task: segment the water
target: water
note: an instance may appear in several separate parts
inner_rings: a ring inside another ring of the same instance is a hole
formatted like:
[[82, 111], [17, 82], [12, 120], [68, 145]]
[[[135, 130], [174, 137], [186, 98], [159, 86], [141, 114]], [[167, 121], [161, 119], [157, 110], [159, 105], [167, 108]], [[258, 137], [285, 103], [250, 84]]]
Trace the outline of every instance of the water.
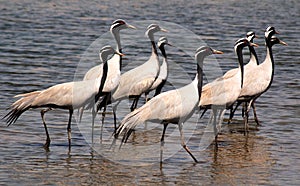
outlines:
[[[250, 30], [256, 31], [259, 38], [254, 41], [261, 45], [257, 50], [260, 61], [265, 57], [263, 30], [269, 25], [274, 25], [281, 34], [277, 36], [290, 45], [273, 47], [275, 62], [275, 76], [271, 89], [257, 101], [257, 110], [262, 126], [256, 127], [250, 119], [251, 129], [249, 136], [245, 137], [242, 132], [242, 121], [239, 114], [232, 125], [225, 125], [219, 139], [219, 147], [217, 151], [212, 147], [200, 152], [196, 149], [201, 131], [194, 130], [192, 126], [198, 124], [197, 128], [203, 129], [203, 122], [193, 119], [184, 125], [185, 136], [194, 133], [187, 143], [201, 163], [195, 164], [186, 152], [182, 149], [165, 160], [161, 169], [157, 158], [158, 154], [153, 152], [154, 160], [147, 166], [130, 166], [130, 158], [126, 165], [107, 159], [91, 148], [79, 130], [74, 118], [72, 128], [72, 150], [69, 154], [66, 133], [67, 112], [59, 110], [47, 113], [46, 118], [52, 140], [49, 153], [42, 148], [45, 138], [44, 130], [38, 109], [25, 112], [15, 124], [9, 127], [1, 120], [0, 183], [14, 185], [18, 184], [31, 185], [64, 185], [68, 184], [85, 185], [99, 184], [104, 185], [158, 185], [190, 184], [195, 185], [238, 185], [242, 184], [299, 185], [300, 159], [299, 155], [300, 149], [298, 144], [300, 104], [298, 97], [299, 87], [299, 19], [299, 3], [295, 1], [262, 1], [254, 3], [250, 1], [237, 2], [233, 1], [193, 1], [185, 2], [177, 0], [168, 2], [152, 1], [133, 2], [129, 1], [114, 1], [90, 2], [72, 1], [65, 3], [51, 1], [37, 2], [1, 1], [0, 39], [1, 91], [0, 98], [1, 116], [5, 115], [7, 107], [14, 101], [13, 96], [17, 94], [45, 88], [56, 84], [73, 80], [79, 62], [88, 47], [100, 36], [106, 33], [112, 21], [118, 18], [122, 18], [133, 24], [135, 21], [154, 20], [176, 23], [200, 36], [209, 46], [226, 52], [221, 56], [216, 56], [223, 71], [236, 67], [236, 58], [233, 52], [233, 42]], [[135, 147], [146, 143], [159, 145], [161, 126], [157, 126], [149, 132], [143, 132], [143, 127], [136, 132], [135, 143], [127, 144], [124, 148]], [[170, 48], [170, 60], [177, 61], [192, 78], [196, 67], [185, 60], [193, 60], [180, 51]], [[166, 134], [173, 134], [166, 143], [166, 151], [171, 147], [178, 148], [180, 141], [175, 126], [170, 126]], [[127, 45], [128, 56], [135, 56], [142, 60], [145, 53], [138, 54], [134, 42]], [[181, 72], [173, 68], [172, 78], [181, 77]], [[107, 125], [112, 124], [111, 115], [108, 115]], [[182, 85], [187, 82], [179, 80], [176, 85]], [[179, 32], [177, 30], [170, 30], [170, 34]], [[142, 25], [134, 25], [143, 29]], [[120, 112], [120, 119], [124, 113]]]

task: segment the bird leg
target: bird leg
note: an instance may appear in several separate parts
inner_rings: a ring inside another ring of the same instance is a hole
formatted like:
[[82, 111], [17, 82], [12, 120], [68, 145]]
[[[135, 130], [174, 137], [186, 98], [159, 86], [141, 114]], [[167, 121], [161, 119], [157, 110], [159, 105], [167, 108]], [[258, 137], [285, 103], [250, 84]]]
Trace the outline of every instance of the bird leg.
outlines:
[[209, 108], [204, 108], [204, 109], [200, 117], [200, 120], [202, 118], [208, 109]]
[[244, 102], [242, 109], [242, 117], [244, 117], [244, 114], [247, 106], [247, 102]]
[[166, 130], [166, 129], [168, 125], [168, 123], [163, 123], [163, 131], [161, 139], [160, 155], [160, 164], [162, 164], [162, 161], [163, 149], [165, 141], [164, 143], [164, 137]]
[[102, 126], [104, 124], [105, 114], [106, 116], [106, 111], [108, 103], [111, 99], [111, 93], [107, 93], [109, 94], [106, 94], [103, 101], [105, 102], [105, 104], [102, 114]]
[[183, 123], [178, 123], [179, 130], [181, 139], [181, 143], [182, 147], [186, 150], [196, 163], [198, 163], [198, 161], [193, 155], [190, 150], [186, 145], [184, 138], [183, 132], [182, 129]]
[[47, 138], [46, 139], [46, 143], [44, 144], [44, 148], [47, 149], [49, 149], [50, 143], [51, 142], [49, 134], [45, 120], [44, 115], [45, 113], [51, 110], [52, 110], [52, 108], [49, 108], [41, 110], [41, 115], [42, 119], [46, 134]]
[[228, 122], [229, 125], [231, 123], [234, 116], [234, 114], [239, 106], [240, 106], [242, 102], [237, 102], [237, 104], [233, 110], [231, 106], [230, 112], [230, 116]]
[[253, 110], [254, 118], [254, 119], [258, 126], [260, 125], [258, 118], [257, 119], [256, 108], [253, 100], [252, 106], [251, 104]]
[[131, 110], [131, 112], [135, 110], [137, 107], [138, 102], [140, 97], [140, 95], [139, 95], [135, 98], [134, 99], [134, 100], [130, 108]]
[[69, 119], [67, 128], [68, 136], [69, 148], [69, 152], [71, 148], [71, 122], [73, 113], [73, 109], [69, 109]]
[[213, 120], [214, 118], [213, 124], [215, 137], [215, 141], [217, 141], [218, 131], [217, 127], [216, 126], [217, 120], [216, 122], [217, 118], [217, 111], [219, 111], [215, 108], [212, 109], [213, 113]]
[[244, 129], [245, 127], [244, 135], [248, 134], [249, 130], [248, 121], [249, 113], [252, 102], [253, 99], [252, 99], [249, 104], [248, 106], [246, 101], [245, 104], [244, 108], [245, 107], [246, 108], [244, 118]]
[[134, 110], [134, 107], [136, 99], [135, 97], [130, 108], [131, 112]]
[[[93, 106], [92, 109], [92, 134], [91, 135], [92, 139], [90, 140], [92, 140], [92, 144], [94, 144], [94, 139], [93, 141], [94, 137], [94, 126], [96, 114], [95, 108]], [[100, 140], [101, 138], [101, 133], [100, 135]]]
[[224, 110], [220, 111], [219, 116], [218, 120], [219, 118], [218, 129], [219, 127], [218, 131], [221, 131], [222, 122], [223, 122], [224, 115], [226, 111], [226, 109], [222, 109]]
[[115, 134], [117, 130], [117, 122], [116, 111], [117, 107], [120, 102], [120, 100], [114, 107], [113, 105], [112, 111], [113, 109], [114, 123], [114, 129], [115, 127], [114, 132]]

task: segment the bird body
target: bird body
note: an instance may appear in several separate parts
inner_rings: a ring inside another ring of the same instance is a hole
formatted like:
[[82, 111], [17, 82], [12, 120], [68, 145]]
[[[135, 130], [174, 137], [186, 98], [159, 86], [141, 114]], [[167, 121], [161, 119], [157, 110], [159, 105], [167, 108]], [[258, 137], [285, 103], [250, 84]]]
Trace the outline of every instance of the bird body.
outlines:
[[112, 96], [112, 100], [115, 101], [121, 100], [130, 96], [139, 96], [150, 88], [158, 75], [160, 67], [159, 65], [158, 56], [153, 51], [152, 54], [148, 61], [141, 65], [131, 70], [126, 72], [122, 75], [120, 79], [120, 83], [117, 89], [113, 94]]
[[192, 115], [195, 108], [199, 99], [197, 87], [198, 81], [196, 77], [191, 83], [181, 88], [164, 92], [160, 94], [153, 98], [141, 107], [135, 110], [129, 114], [122, 120], [121, 124], [123, 129], [128, 128], [134, 128], [138, 125], [143, 123], [146, 121], [151, 121], [155, 120], [164, 121], [169, 123], [173, 123], [177, 124], [181, 119], [181, 122], [185, 122]]
[[26, 110], [30, 108], [46, 107], [50, 106], [56, 108], [66, 108], [75, 109], [80, 107], [85, 104], [86, 104], [87, 100], [93, 99], [98, 91], [100, 86], [100, 82], [99, 77], [98, 79], [86, 81], [70, 82], [55, 85], [44, 90], [38, 91], [22, 94], [17, 95], [14, 97], [22, 97], [11, 106], [17, 106], [16, 109], [21, 109]]
[[240, 93], [241, 89], [241, 71], [239, 70], [235, 73], [230, 75], [230, 76], [219, 78], [210, 83], [203, 86], [202, 91], [202, 95], [199, 103], [200, 107], [203, 107], [213, 105], [220, 105], [218, 106], [224, 105], [227, 107], [231, 106], [236, 100], [238, 97]]
[[[239, 96], [241, 100], [243, 97], [252, 96], [262, 92], [267, 88], [272, 78], [272, 63], [270, 59], [269, 54], [267, 54], [266, 60], [261, 64], [255, 68], [249, 69], [247, 70], [249, 71], [245, 71], [245, 80], [244, 85]], [[255, 72], [255, 75], [252, 74]]]

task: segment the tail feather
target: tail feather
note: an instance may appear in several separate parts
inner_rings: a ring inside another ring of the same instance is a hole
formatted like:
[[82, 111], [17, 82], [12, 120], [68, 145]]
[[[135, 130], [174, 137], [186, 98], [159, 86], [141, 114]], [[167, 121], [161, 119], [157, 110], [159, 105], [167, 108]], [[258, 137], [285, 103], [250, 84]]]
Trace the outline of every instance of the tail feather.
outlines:
[[21, 94], [14, 97], [23, 97], [13, 103], [8, 109], [10, 109], [10, 110], [2, 119], [6, 121], [8, 125], [8, 126], [16, 122], [17, 119], [27, 110], [33, 106], [31, 104], [36, 97], [40, 92], [41, 91], [34, 91], [36, 92], [32, 92], [23, 94]]
[[22, 94], [15, 95], [14, 97], [27, 97], [33, 95], [40, 94], [41, 91], [33, 91], [35, 92], [31, 92]]
[[116, 139], [122, 132], [124, 132], [123, 139], [122, 137], [122, 142], [126, 142], [133, 130], [136, 126], [145, 122], [149, 117], [151, 112], [149, 111], [149, 107], [148, 107], [144, 105], [144, 106], [128, 114], [121, 122], [121, 123], [116, 131], [115, 135]]

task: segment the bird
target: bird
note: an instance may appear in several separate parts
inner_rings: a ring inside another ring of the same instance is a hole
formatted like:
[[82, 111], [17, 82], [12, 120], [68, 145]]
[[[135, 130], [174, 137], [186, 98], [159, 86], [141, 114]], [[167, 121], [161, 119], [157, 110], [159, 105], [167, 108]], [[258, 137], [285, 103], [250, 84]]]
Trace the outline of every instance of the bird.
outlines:
[[195, 59], [197, 62], [197, 73], [193, 81], [189, 84], [181, 88], [164, 92], [154, 97], [149, 101], [144, 104], [144, 105], [125, 116], [118, 128], [116, 132], [115, 137], [116, 138], [124, 131], [122, 142], [126, 142], [132, 131], [136, 126], [145, 122], [146, 121], [157, 120], [162, 121], [163, 126], [163, 130], [161, 140], [161, 151], [160, 162], [162, 162], [162, 156], [164, 141], [164, 137], [167, 127], [169, 123], [177, 124], [180, 132], [181, 140], [181, 144], [184, 149], [188, 152], [195, 162], [199, 162], [197, 160], [185, 143], [182, 129], [184, 122], [188, 120], [192, 115], [199, 101], [201, 94], [203, 75], [202, 71], [203, 67], [203, 62], [204, 58], [212, 54], [222, 54], [223, 52], [215, 50], [207, 46], [203, 46], [198, 49], [195, 55]]
[[116, 127], [116, 109], [119, 103], [123, 100], [127, 98], [135, 98], [130, 108], [131, 112], [136, 108], [139, 99], [142, 94], [149, 90], [149, 89], [157, 78], [159, 74], [160, 68], [157, 50], [156, 45], [154, 39], [154, 33], [159, 31], [164, 32], [169, 32], [165, 29], [156, 24], [150, 24], [147, 28], [146, 34], [151, 42], [151, 48], [152, 50], [150, 58], [143, 64], [133, 69], [128, 71], [121, 75], [119, 85], [112, 95], [110, 101], [101, 101], [98, 106], [97, 110], [99, 110], [107, 105], [112, 103], [117, 102], [113, 107], [114, 122]]
[[173, 46], [167, 41], [169, 40], [165, 37], [161, 37], [158, 42], [157, 45], [161, 52], [163, 57], [163, 59], [162, 63], [160, 67], [160, 71], [158, 76], [154, 83], [152, 85], [150, 89], [146, 92], [145, 93], [145, 98], [146, 102], [148, 100], [147, 97], [150, 92], [151, 91], [155, 90], [154, 96], [152, 97], [156, 96], [161, 93], [161, 91], [167, 80], [169, 73], [168, 68], [167, 57], [165, 49], [165, 45]]
[[[94, 99], [103, 93], [103, 89], [105, 81], [107, 75], [103, 74], [102, 76], [92, 80], [72, 82], [63, 83], [52, 86], [46, 89], [22, 94], [14, 96], [20, 99], [16, 100], [10, 107], [10, 111], [2, 118], [8, 123], [8, 126], [16, 122], [17, 119], [26, 111], [30, 109], [39, 108], [45, 108], [41, 110], [41, 116], [45, 130], [46, 134], [46, 142], [44, 145], [45, 149], [49, 149], [50, 143], [50, 138], [44, 116], [46, 112], [47, 112], [53, 109], [60, 109], [69, 110], [69, 118], [67, 128], [69, 147], [69, 151], [71, 147], [71, 122], [74, 109], [77, 109], [94, 101]], [[106, 62], [109, 55], [113, 54], [124, 55], [119, 52], [114, 50], [111, 46], [104, 46], [100, 51], [100, 55], [104, 62], [103, 68], [107, 68]]]
[[219, 128], [220, 128], [226, 109], [231, 107], [233, 103], [237, 100], [240, 94], [241, 90], [243, 86], [243, 76], [244, 72], [243, 67], [243, 56], [242, 51], [244, 47], [249, 46], [257, 46], [259, 45], [249, 42], [246, 38], [242, 38], [237, 40], [234, 47], [235, 52], [238, 58], [239, 70], [235, 74], [228, 77], [222, 77], [218, 78], [212, 82], [205, 85], [202, 89], [202, 93], [201, 98], [198, 105], [200, 109], [204, 108], [212, 108], [212, 113], [207, 129], [212, 125], [210, 125], [213, 118], [213, 127], [215, 139], [215, 143], [217, 144], [218, 129], [217, 128], [217, 115], [219, 115], [219, 120], [218, 124]]
[[[109, 60], [112, 62], [106, 63], [110, 65], [108, 69], [108, 76], [107, 78], [108, 80], [105, 85], [104, 88], [107, 93], [108, 94], [104, 96], [109, 96], [110, 93], [116, 89], [119, 83], [120, 76], [121, 74], [122, 58], [120, 55], [116, 54]], [[110, 28], [110, 32], [114, 38], [116, 42], [116, 51], [121, 52], [122, 52], [120, 37], [120, 30], [129, 28], [133, 29], [137, 29], [134, 26], [127, 23], [124, 20], [120, 19], [116, 19], [112, 24]], [[83, 81], [88, 80], [93, 80], [97, 78], [102, 76], [103, 72], [103, 63], [100, 64], [88, 70], [85, 75], [83, 79]], [[81, 121], [84, 109], [84, 106], [79, 109], [79, 120]], [[94, 107], [92, 108], [93, 126], [94, 124], [94, 119], [96, 115], [96, 112]]]
[[278, 33], [275, 29], [275, 28], [270, 26], [266, 29], [265, 34], [265, 40], [267, 52], [264, 62], [254, 68], [250, 69], [249, 71], [245, 73], [245, 78], [244, 87], [243, 87], [239, 96], [238, 101], [245, 102], [247, 107], [245, 113], [244, 121], [245, 125], [245, 131], [248, 132], [248, 118], [249, 112], [251, 107], [253, 107], [255, 113], [256, 112], [255, 110], [254, 101], [265, 92], [269, 89], [272, 83], [274, 76], [274, 65], [275, 65], [273, 56], [272, 47], [272, 46], [276, 44], [287, 45], [287, 44], [276, 37], [275, 38], [274, 34]]

